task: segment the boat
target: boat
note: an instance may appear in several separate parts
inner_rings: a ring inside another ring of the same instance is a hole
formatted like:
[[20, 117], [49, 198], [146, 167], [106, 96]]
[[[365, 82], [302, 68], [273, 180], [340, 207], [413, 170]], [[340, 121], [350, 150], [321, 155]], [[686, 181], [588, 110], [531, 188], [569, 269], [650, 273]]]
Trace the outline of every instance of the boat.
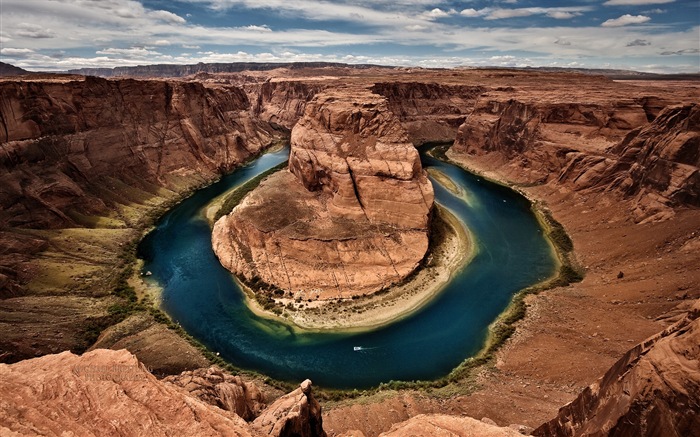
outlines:
[[355, 351], [359, 351], [363, 349], [362, 348], [361, 346], [354, 346], [353, 350]]

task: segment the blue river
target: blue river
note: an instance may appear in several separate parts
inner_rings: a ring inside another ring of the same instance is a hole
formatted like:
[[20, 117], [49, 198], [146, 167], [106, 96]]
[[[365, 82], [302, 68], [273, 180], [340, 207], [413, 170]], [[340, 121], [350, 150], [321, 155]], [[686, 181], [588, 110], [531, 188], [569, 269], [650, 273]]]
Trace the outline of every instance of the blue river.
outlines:
[[470, 263], [461, 269], [435, 298], [410, 316], [384, 327], [361, 333], [298, 332], [281, 323], [256, 316], [246, 306], [244, 296], [229, 272], [220, 265], [211, 247], [211, 229], [202, 214], [202, 208], [215, 197], [288, 159], [289, 148], [277, 152], [268, 153], [210, 186], [198, 191], [165, 214], [139, 245], [139, 257], [145, 261], [144, 269], [152, 272], [152, 277], [163, 289], [162, 309], [189, 333], [223, 358], [238, 367], [257, 371], [276, 379], [294, 382], [309, 378], [318, 386], [329, 388], [366, 388], [394, 380], [428, 380], [444, 376], [466, 359], [478, 352], [484, 344], [489, 326], [507, 306], [515, 293], [553, 275], [558, 266], [557, 260], [527, 200], [515, 191], [487, 181], [460, 168], [428, 156], [423, 148], [421, 155], [424, 167], [434, 167], [445, 173], [464, 193], [456, 196], [432, 179], [437, 202], [454, 213], [470, 230], [478, 251]]

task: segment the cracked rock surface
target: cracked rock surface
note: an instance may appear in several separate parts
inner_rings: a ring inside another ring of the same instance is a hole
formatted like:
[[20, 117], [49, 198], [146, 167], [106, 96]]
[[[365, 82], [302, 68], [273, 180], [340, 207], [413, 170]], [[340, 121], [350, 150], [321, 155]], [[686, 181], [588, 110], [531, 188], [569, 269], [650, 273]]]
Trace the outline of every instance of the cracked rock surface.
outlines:
[[292, 131], [289, 168], [268, 178], [228, 215], [215, 224], [212, 239], [215, 252], [226, 268], [250, 281], [261, 280], [302, 299], [330, 299], [372, 293], [402, 280], [416, 268], [428, 250], [428, 221], [434, 198], [432, 186], [422, 168], [417, 150], [411, 144], [397, 117], [388, 110], [386, 99], [365, 89], [352, 88], [326, 91], [316, 96], [306, 107], [305, 114]]

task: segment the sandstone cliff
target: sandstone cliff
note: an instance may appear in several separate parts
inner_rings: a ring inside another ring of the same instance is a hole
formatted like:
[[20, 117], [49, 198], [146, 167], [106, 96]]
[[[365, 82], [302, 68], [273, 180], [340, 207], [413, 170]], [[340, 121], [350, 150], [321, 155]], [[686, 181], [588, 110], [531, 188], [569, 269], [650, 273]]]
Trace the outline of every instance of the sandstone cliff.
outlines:
[[123, 436], [168, 436], [185, 434], [195, 436], [289, 436], [310, 437], [323, 436], [320, 405], [313, 399], [310, 381], [305, 381], [301, 388], [283, 397], [261, 413], [254, 425], [248, 424], [236, 412], [249, 406], [252, 399], [232, 398], [239, 389], [249, 392], [258, 390], [254, 386], [237, 384], [236, 379], [213, 368], [171, 378], [171, 382], [159, 381], [132, 355], [126, 351], [96, 350], [78, 357], [69, 352], [23, 361], [12, 365], [0, 364], [0, 434], [4, 436], [62, 436], [69, 435], [92, 436], [118, 435]]
[[435, 83], [415, 82], [396, 82], [381, 82], [376, 84], [371, 88], [374, 93], [379, 94], [387, 98], [389, 109], [399, 118], [409, 134], [409, 139], [416, 145], [426, 142], [449, 141], [454, 140], [458, 128], [464, 121], [467, 115], [471, 113], [479, 97], [487, 88], [476, 85], [452, 85]]
[[527, 103], [512, 99], [505, 101], [492, 100], [481, 102], [460, 128], [454, 146], [455, 153], [469, 156], [480, 168], [484, 164], [489, 168], [503, 167], [498, 171], [517, 183], [532, 184], [549, 183], [567, 186], [574, 190], [613, 191], [625, 197], [634, 197], [633, 208], [637, 220], [666, 218], [673, 213], [670, 207], [685, 205], [697, 206], [700, 189], [700, 173], [698, 169], [698, 145], [700, 141], [697, 104], [666, 108], [649, 124], [647, 118], [654, 110], [644, 106], [645, 102], [628, 100], [610, 102], [606, 105], [590, 103]]
[[418, 153], [407, 140], [406, 133], [397, 119], [388, 109], [385, 99], [362, 89], [325, 91], [307, 105], [305, 114], [292, 131], [292, 147], [288, 172], [282, 172], [267, 179], [229, 215], [216, 222], [213, 233], [214, 249], [223, 265], [249, 281], [261, 280], [300, 298], [326, 299], [371, 293], [401, 280], [415, 269], [428, 249], [428, 222], [433, 202], [432, 186], [421, 166]]
[[561, 408], [557, 417], [534, 431], [533, 436], [591, 436], [596, 435], [640, 437], [645, 436], [691, 436], [700, 433], [700, 367], [700, 301], [682, 320], [633, 348], [611, 367], [601, 379], [587, 388], [572, 402]]
[[0, 140], [2, 147], [0, 166], [4, 174], [0, 203], [7, 206], [0, 214], [0, 219], [8, 226], [44, 228], [80, 225], [79, 216], [109, 215], [118, 203], [130, 204], [139, 193], [152, 194], [160, 188], [181, 189], [188, 184], [187, 177], [208, 181], [254, 154], [271, 141], [273, 130], [250, 118], [246, 111], [250, 105], [244, 92], [236, 87], [207, 88], [197, 83], [128, 80], [112, 81], [87, 77], [84, 81], [60, 83], [11, 82], [0, 84]]
[[243, 89], [231, 86], [205, 87], [202, 83], [124, 80], [48, 76], [36, 79], [10, 80], [0, 82], [0, 224], [0, 247], [0, 337], [1, 361], [11, 361], [64, 350], [85, 350], [105, 326], [116, 321], [109, 309], [121, 303], [118, 298], [109, 296], [116, 284], [121, 254], [155, 212], [193, 188], [210, 182], [262, 150], [280, 132], [250, 115], [250, 103]]
[[298, 120], [303, 116], [306, 104], [319, 92], [329, 85], [328, 84], [300, 81], [275, 81], [267, 80], [263, 84], [246, 87], [253, 103], [251, 110], [252, 115], [263, 120], [283, 126], [291, 130]]

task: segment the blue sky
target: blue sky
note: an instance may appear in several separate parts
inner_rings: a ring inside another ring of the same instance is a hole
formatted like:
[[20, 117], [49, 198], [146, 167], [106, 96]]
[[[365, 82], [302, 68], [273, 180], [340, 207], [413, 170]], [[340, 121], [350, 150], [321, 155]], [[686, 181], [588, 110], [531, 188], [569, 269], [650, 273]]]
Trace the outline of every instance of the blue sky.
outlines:
[[548, 0], [462, 0], [353, 0], [314, 1], [305, 0], [0, 0], [0, 60], [31, 70], [59, 70], [84, 67], [108, 67], [159, 63], [323, 61], [433, 67], [480, 66], [546, 66], [629, 69], [656, 72], [700, 72], [700, 2], [696, 0], [575, 0], [560, 2]]

